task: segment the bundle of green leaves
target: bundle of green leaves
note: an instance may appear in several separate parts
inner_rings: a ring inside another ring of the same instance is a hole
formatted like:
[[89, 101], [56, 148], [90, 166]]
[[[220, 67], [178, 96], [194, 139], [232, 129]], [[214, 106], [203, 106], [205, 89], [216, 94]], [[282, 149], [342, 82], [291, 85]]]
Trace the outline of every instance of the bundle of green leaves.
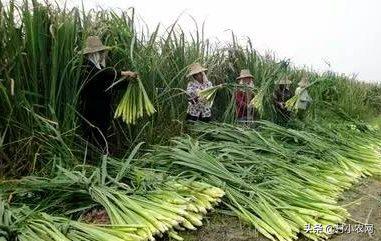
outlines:
[[199, 124], [192, 127], [199, 137], [195, 139], [188, 136], [175, 138], [172, 146], [166, 146], [158, 147], [151, 157], [153, 164], [174, 175], [195, 176], [205, 182], [223, 189], [226, 193], [224, 204], [239, 217], [253, 226], [266, 237], [272, 240], [295, 240], [300, 233], [313, 240], [323, 240], [329, 237], [328, 233], [315, 234], [303, 232], [306, 225], [324, 224], [323, 226], [343, 223], [349, 216], [348, 212], [337, 203], [339, 196], [362, 177], [375, 174], [380, 174], [381, 160], [378, 152], [381, 146], [378, 132], [364, 131], [359, 136], [358, 132], [341, 126], [325, 126], [314, 123], [306, 126], [302, 129], [285, 128], [270, 122], [258, 122], [260, 131], [245, 127], [225, 124]]

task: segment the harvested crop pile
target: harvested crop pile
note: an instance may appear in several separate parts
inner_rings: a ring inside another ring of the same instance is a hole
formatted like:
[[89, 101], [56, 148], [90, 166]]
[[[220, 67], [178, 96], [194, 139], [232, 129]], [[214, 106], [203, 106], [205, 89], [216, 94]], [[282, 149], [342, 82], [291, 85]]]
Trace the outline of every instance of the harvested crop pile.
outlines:
[[130, 124], [136, 124], [136, 121], [141, 118], [145, 115], [150, 116], [156, 111], [148, 96], [139, 77], [137, 80], [130, 84], [130, 86], [127, 90], [119, 104], [116, 110], [115, 114], [115, 118], [121, 117], [125, 123]]
[[380, 144], [377, 132], [352, 130], [346, 126], [322, 126], [315, 123], [300, 130], [285, 128], [269, 122], [259, 122], [259, 131], [243, 127], [225, 124], [200, 124], [195, 126], [194, 130], [200, 137], [195, 139], [188, 136], [174, 139], [172, 146], [159, 147], [152, 157], [157, 166], [159, 162], [163, 169], [176, 175], [197, 176], [200, 180], [223, 189], [226, 193], [224, 204], [241, 219], [252, 225], [265, 236], [272, 240], [288, 241], [297, 239], [300, 233], [313, 240], [323, 240], [329, 236], [326, 232], [318, 233], [307, 233], [303, 231], [308, 224], [313, 225], [320, 224], [324, 226], [342, 223], [349, 217], [348, 212], [337, 204], [337, 200], [344, 190], [350, 187], [362, 177], [374, 174], [380, 174], [381, 163], [379, 150]]
[[[36, 219], [26, 224], [48, 225], [48, 235], [61, 235], [70, 240], [92, 240], [94, 233], [117, 236], [123, 240], [153, 240], [164, 233], [175, 239], [182, 240], [176, 230], [188, 229], [193, 230], [202, 224], [201, 220], [206, 213], [221, 201], [225, 210], [245, 221], [271, 240], [289, 241], [294, 240], [303, 235], [312, 240], [323, 240], [328, 238], [330, 234], [324, 231], [326, 226], [344, 223], [350, 215], [345, 208], [338, 205], [337, 200], [343, 192], [363, 177], [381, 173], [380, 144], [380, 133], [364, 125], [322, 125], [314, 123], [288, 128], [264, 121], [258, 123], [258, 129], [226, 124], [208, 124], [202, 123], [193, 125], [192, 130], [197, 138], [186, 136], [175, 138], [171, 146], [159, 146], [150, 153], [139, 158], [133, 158], [140, 145], [135, 148], [129, 157], [122, 161], [105, 157], [102, 167], [80, 166], [71, 171], [61, 168], [53, 178], [29, 177], [18, 180], [3, 182], [0, 186], [3, 200], [10, 200], [12, 210], [29, 206], [34, 214], [19, 215]], [[6, 237], [32, 235], [30, 230], [36, 232], [34, 228], [20, 229], [19, 224], [23, 226], [27, 219], [15, 222], [8, 218], [3, 218], [0, 234]], [[85, 224], [76, 220], [95, 208], [105, 210], [110, 223], [106, 225]], [[321, 233], [305, 232], [306, 225], [319, 225], [323, 227]], [[40, 237], [36, 240], [48, 240], [53, 237]], [[70, 225], [74, 226], [75, 233], [64, 231], [71, 230]]]
[[[0, 223], [0, 235], [9, 239], [13, 236], [23, 240], [64, 240], [152, 240], [166, 232], [172, 237], [182, 241], [182, 239], [175, 230], [194, 229], [202, 224], [203, 217], [212, 207], [220, 202], [224, 192], [220, 189], [201, 182], [182, 180], [155, 180], [145, 181], [145, 184], [132, 181], [133, 175], [139, 175], [139, 178], [145, 178], [143, 168], [129, 175], [130, 180], [128, 184], [116, 180], [121, 178], [120, 174], [113, 177], [109, 176], [105, 169], [102, 171], [96, 168], [93, 172], [77, 171], [69, 171], [61, 168], [56, 177], [50, 178], [28, 177], [15, 181], [5, 182], [0, 185], [3, 200], [7, 199], [11, 200], [12, 207], [2, 201], [2, 210], [8, 210], [1, 216]], [[109, 220], [108, 224], [98, 222], [95, 219], [96, 224], [84, 223], [89, 221], [89, 216], [94, 222], [94, 215], [98, 218], [100, 209], [106, 212], [100, 216]], [[99, 210], [95, 214], [86, 210]], [[82, 217], [83, 221], [75, 221]]]

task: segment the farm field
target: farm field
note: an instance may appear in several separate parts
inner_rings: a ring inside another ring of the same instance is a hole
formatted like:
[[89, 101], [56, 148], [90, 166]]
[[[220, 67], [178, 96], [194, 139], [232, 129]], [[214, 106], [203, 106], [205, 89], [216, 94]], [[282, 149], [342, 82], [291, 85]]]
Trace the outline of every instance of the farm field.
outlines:
[[[381, 183], [379, 179], [366, 179], [344, 194], [340, 202], [344, 205], [349, 203], [353, 204], [347, 207], [352, 219], [359, 222], [374, 224], [375, 230], [373, 235], [352, 233], [350, 234], [342, 234], [331, 237], [329, 240], [336, 241], [344, 241], [349, 240], [356, 241], [377, 240], [381, 240], [381, 232], [380, 228], [381, 222], [380, 206], [381, 196], [380, 188]], [[186, 240], [193, 241], [212, 241], [216, 240], [231, 241], [247, 241], [251, 240], [268, 241], [268, 240], [235, 218], [220, 214], [212, 214], [204, 226], [197, 232], [188, 232], [182, 235]], [[348, 223], [355, 225], [355, 221], [349, 221]], [[303, 241], [308, 240], [301, 238]]]
[[[148, 29], [131, 8], [125, 11], [69, 9], [33, 0], [17, 4], [10, 0], [7, 5], [0, 1], [0, 241], [103, 241], [188, 240], [193, 241], [256, 240], [260, 241], [381, 240], [380, 212], [381, 188], [381, 87], [341, 74], [295, 67], [290, 60], [258, 52], [250, 39], [242, 44], [233, 33], [231, 41], [224, 43], [213, 42], [204, 36], [204, 26], [196, 26], [196, 32], [186, 34], [176, 22], [168, 27], [159, 25], [154, 29]], [[83, 92], [86, 85], [83, 72], [86, 61], [87, 41], [89, 36], [96, 36], [108, 47], [107, 68], [127, 69], [130, 77], [126, 90], [114, 91], [118, 79], [113, 85], [110, 112], [110, 125], [102, 136], [107, 148], [102, 149], [87, 138], [84, 115], [101, 107], [101, 102], [93, 109], [84, 110]], [[186, 89], [189, 82], [189, 67], [198, 62], [208, 68], [207, 77], [214, 86], [199, 94], [211, 103], [212, 121], [208, 123], [186, 121], [188, 100]], [[290, 102], [290, 120], [284, 120], [275, 107], [274, 96], [279, 80], [290, 80], [290, 89], [293, 93], [302, 79], [309, 79], [308, 91], [313, 101], [301, 119]], [[235, 80], [243, 68], [253, 74], [254, 85], [250, 90], [255, 94], [249, 104], [256, 112], [255, 122], [245, 125], [237, 121], [236, 90], [243, 87]], [[326, 227], [347, 224], [374, 225], [374, 234], [347, 234], [330, 236]], [[321, 226], [322, 231], [314, 233], [304, 231], [307, 225]]]

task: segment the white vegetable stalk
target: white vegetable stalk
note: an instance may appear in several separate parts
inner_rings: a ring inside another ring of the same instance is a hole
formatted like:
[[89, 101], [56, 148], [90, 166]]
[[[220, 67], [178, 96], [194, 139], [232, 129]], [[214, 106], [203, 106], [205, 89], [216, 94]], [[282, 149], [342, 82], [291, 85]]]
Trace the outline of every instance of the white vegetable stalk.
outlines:
[[156, 112], [156, 111], [147, 94], [142, 82], [139, 76], [136, 81], [131, 82], [128, 88], [117, 108], [115, 113], [114, 118], [118, 118], [121, 117], [124, 122], [128, 124], [136, 124], [137, 120], [141, 118], [145, 115], [150, 116]]

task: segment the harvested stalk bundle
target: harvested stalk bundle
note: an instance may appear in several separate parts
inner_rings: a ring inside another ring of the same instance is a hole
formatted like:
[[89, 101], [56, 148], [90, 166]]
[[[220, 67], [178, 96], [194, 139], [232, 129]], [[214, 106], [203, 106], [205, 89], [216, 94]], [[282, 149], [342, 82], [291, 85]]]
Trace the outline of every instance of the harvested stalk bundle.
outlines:
[[117, 108], [115, 113], [114, 118], [117, 118], [121, 117], [124, 122], [128, 124], [136, 124], [136, 121], [141, 118], [145, 115], [150, 116], [156, 111], [147, 94], [142, 82], [139, 76], [136, 81], [132, 82], [127, 89], [126, 93], [123, 96]]
[[[224, 192], [220, 189], [201, 182], [178, 180], [173, 180], [162, 182], [155, 187], [148, 191], [138, 191], [140, 194], [131, 194], [132, 190], [122, 183], [116, 185], [115, 178], [112, 185], [100, 185], [102, 177], [97, 169], [88, 177], [79, 172], [62, 169], [64, 173], [52, 179], [42, 178], [31, 178], [21, 179], [18, 186], [16, 181], [9, 185], [0, 186], [0, 189], [4, 191], [4, 196], [12, 192], [17, 203], [28, 202], [28, 198], [17, 197], [26, 193], [31, 196], [36, 195], [35, 200], [40, 195], [46, 198], [50, 196], [59, 200], [49, 206], [46, 210], [51, 210], [64, 207], [66, 203], [77, 199], [70, 196], [80, 197], [84, 204], [91, 207], [101, 206], [107, 214], [107, 218], [110, 222], [110, 229], [99, 228], [93, 232], [106, 233], [103, 235], [114, 235], [111, 231], [124, 230], [131, 225], [138, 226], [139, 229], [132, 230], [128, 233], [117, 235], [125, 240], [154, 240], [154, 236], [159, 236], [166, 232], [170, 232], [172, 237], [177, 237], [174, 229], [186, 229], [193, 230], [202, 225], [203, 216], [216, 205], [220, 202]], [[90, 240], [92, 230], [88, 231], [92, 226], [78, 222], [73, 224], [78, 229], [70, 237], [79, 240]], [[79, 211], [62, 209], [60, 213], [74, 213]], [[77, 210], [88, 210], [88, 208], [76, 206]], [[80, 235], [84, 239], [79, 239]]]
[[75, 221], [70, 221], [70, 232], [66, 234], [68, 238], [73, 241], [77, 240], [86, 241], [106, 241], [110, 240], [123, 241], [144, 241], [145, 239], [137, 235], [138, 231], [144, 227], [137, 225], [122, 225], [116, 226], [108, 225], [110, 226], [104, 225], [105, 226], [99, 225], [92, 225]]
[[270, 110], [271, 105], [273, 104], [272, 100], [273, 96], [272, 92], [273, 82], [271, 78], [265, 80], [263, 86], [262, 84], [258, 92], [250, 102], [250, 106], [251, 104], [263, 118], [266, 114], [265, 112]]
[[[308, 85], [303, 87], [298, 94], [297, 91], [294, 96], [287, 101], [286, 101], [285, 105], [287, 109], [291, 111], [295, 109], [296, 105], [296, 104], [300, 98], [301, 94], [306, 90], [317, 83], [321, 82], [323, 80], [319, 79], [309, 84]], [[308, 98], [310, 99], [311, 98], [308, 94]]]
[[294, 96], [288, 100], [286, 101], [285, 106], [289, 111], [290, 109], [290, 111], [294, 109], [299, 97], [299, 96], [296, 95]]
[[[43, 213], [32, 214], [29, 210], [25, 210], [19, 214], [21, 214], [19, 218], [20, 220], [24, 216], [29, 217], [23, 222], [23, 227], [20, 227], [20, 235], [18, 235], [18, 240], [23, 241], [27, 241], [31, 240], [40, 241], [55, 240], [70, 241], [70, 239], [66, 237], [55, 222], [57, 219]], [[31, 218], [26, 215], [33, 215]], [[63, 224], [62, 220], [60, 220]]]
[[111, 188], [106, 188], [92, 187], [90, 190], [92, 197], [104, 207], [109, 215], [110, 220], [112, 225], [122, 225], [130, 223], [136, 223], [146, 228], [139, 231], [138, 235], [150, 240], [154, 240], [154, 236], [167, 232], [173, 229], [182, 229], [181, 227], [191, 230], [196, 230], [196, 227], [203, 225], [201, 221], [204, 214], [215, 205], [219, 203], [224, 193], [221, 189], [216, 188], [206, 184], [193, 182], [187, 185], [176, 182], [172, 182], [165, 185], [162, 190], [150, 192], [145, 195], [133, 195], [129, 196]]
[[12, 208], [7, 205], [6, 211], [12, 214], [12, 223], [4, 224], [4, 223], [0, 225], [3, 229], [11, 227], [17, 231], [10, 235], [3, 235], [9, 240], [31, 241], [29, 240], [42, 241], [58, 240], [63, 241], [75, 241], [79, 240], [84, 241], [106, 241], [110, 240], [123, 241], [143, 241], [145, 239], [135, 234], [143, 227], [136, 225], [129, 225], [117, 226], [103, 225], [105, 226], [88, 224], [72, 220], [62, 217], [53, 216], [43, 212], [33, 211], [25, 205], [19, 208]]
[[16, 238], [17, 233], [17, 229], [16, 228], [13, 224], [15, 220], [14, 214], [9, 207], [9, 205], [4, 201], [0, 198], [0, 240], [2, 241], [9, 240], [13, 240], [15, 236]]
[[264, 93], [263, 91], [259, 91], [254, 97], [251, 101], [250, 104], [256, 109], [260, 111], [263, 111], [263, 107], [262, 100], [263, 102]]
[[[297, 239], [298, 232], [313, 240], [323, 240], [328, 238], [329, 234], [324, 231], [324, 226], [342, 223], [349, 217], [349, 213], [337, 204], [338, 199], [344, 190], [348, 189], [362, 177], [366, 175], [379, 174], [381, 169], [381, 161], [378, 151], [381, 145], [378, 135], [370, 132], [364, 133], [360, 136], [355, 132], [332, 127], [314, 126], [308, 127], [304, 130], [288, 129], [269, 122], [259, 122], [261, 131], [243, 127], [226, 124], [201, 124], [194, 126], [193, 130], [203, 134], [199, 141], [189, 137], [173, 139], [174, 145], [169, 147], [159, 147], [157, 153], [153, 153], [153, 162], [160, 163], [165, 170], [176, 175], [183, 174], [185, 169], [190, 173], [197, 173], [201, 180], [214, 186], [223, 188], [226, 193], [225, 205], [239, 217], [254, 226], [258, 231], [271, 240], [289, 241]], [[323, 232], [318, 234], [303, 232], [307, 224], [313, 225], [318, 224], [323, 224]], [[337, 139], [340, 134], [345, 139]], [[171, 165], [166, 165], [167, 160]]]
[[223, 85], [218, 85], [216, 86], [212, 86], [214, 87], [207, 88], [198, 92], [199, 97], [204, 100], [208, 102], [210, 106], [212, 106], [216, 95], [217, 91], [223, 88], [225, 86]]

